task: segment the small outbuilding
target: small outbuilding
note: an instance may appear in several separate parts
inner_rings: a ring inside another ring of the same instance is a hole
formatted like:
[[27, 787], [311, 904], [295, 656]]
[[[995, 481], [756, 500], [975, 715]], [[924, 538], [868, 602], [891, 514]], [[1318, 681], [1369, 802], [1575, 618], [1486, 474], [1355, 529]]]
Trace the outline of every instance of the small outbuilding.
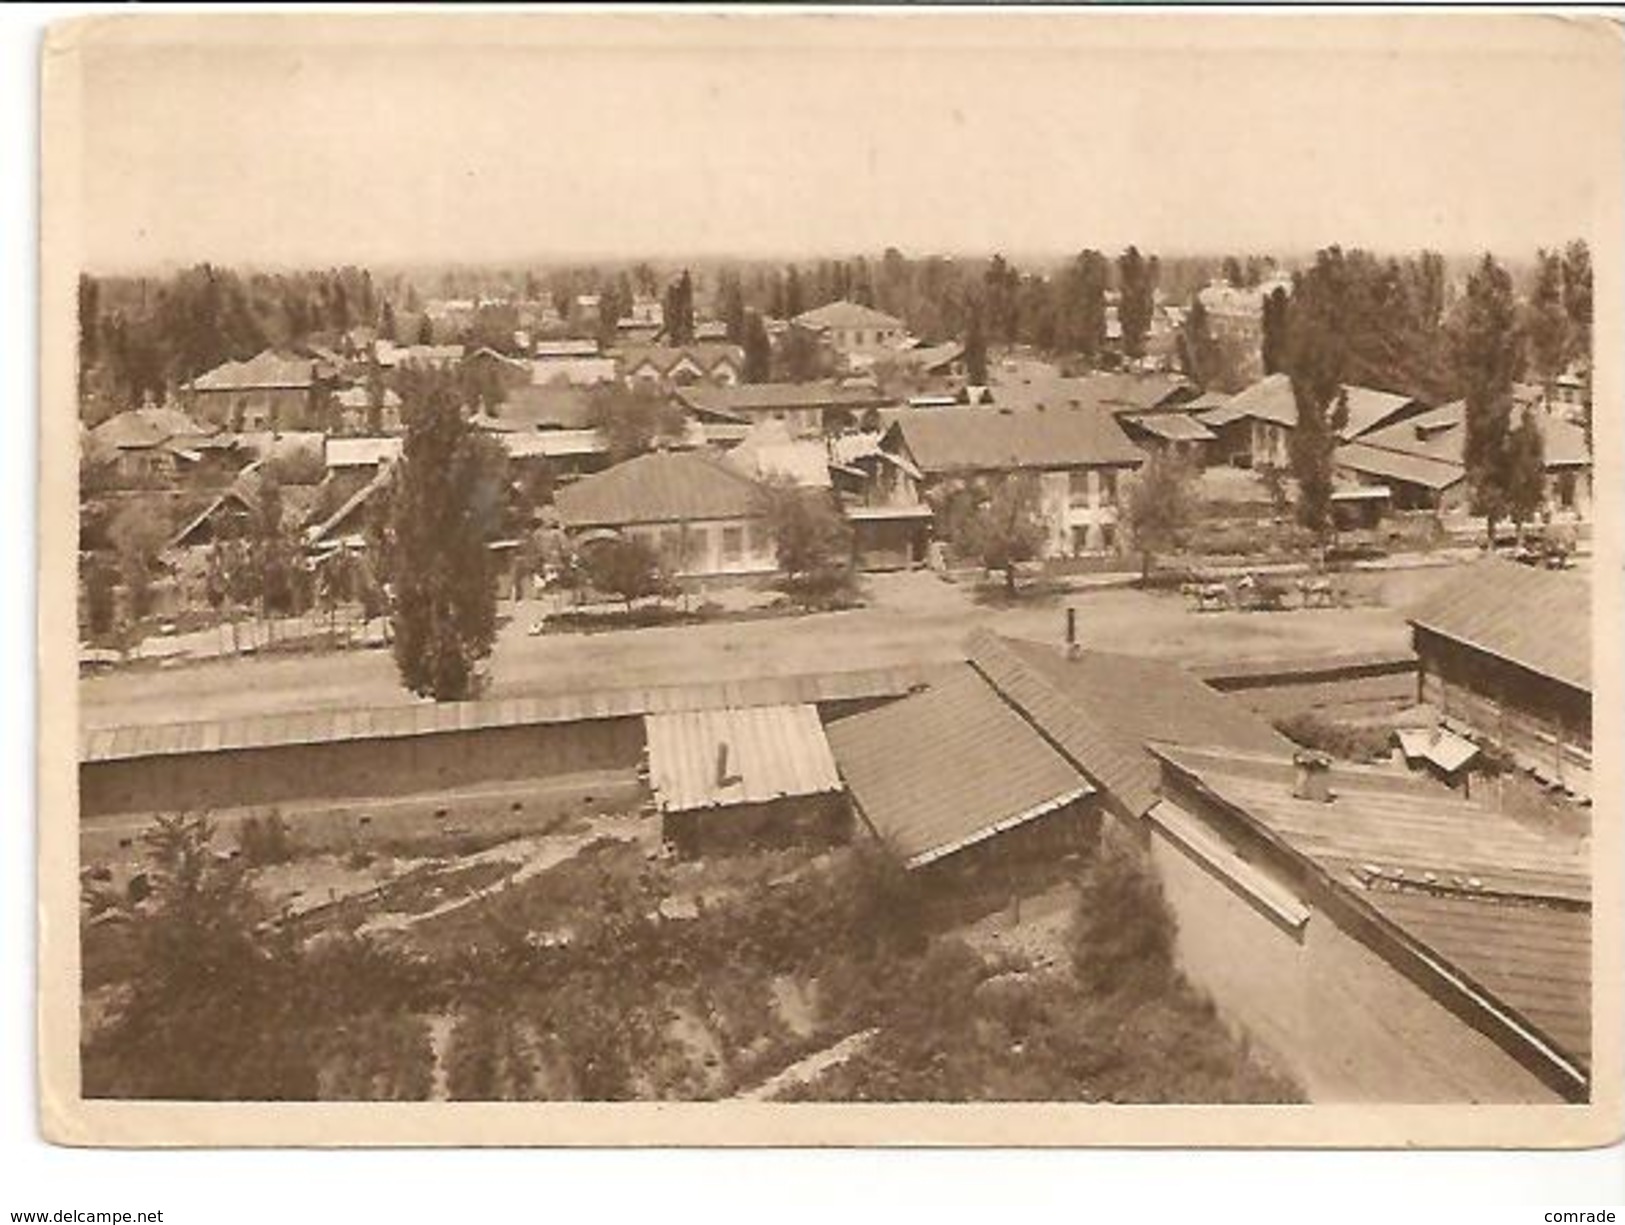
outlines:
[[665, 840], [684, 855], [755, 846], [844, 841], [849, 825], [842, 784], [816, 707], [806, 704], [694, 710], [644, 715], [648, 777]]
[[921, 693], [879, 708], [836, 721], [829, 726], [830, 744], [858, 815], [879, 841], [911, 870], [952, 858], [956, 867], [985, 859], [991, 850], [999, 854], [1060, 852], [1085, 846], [1096, 830], [1091, 785], [968, 664]]

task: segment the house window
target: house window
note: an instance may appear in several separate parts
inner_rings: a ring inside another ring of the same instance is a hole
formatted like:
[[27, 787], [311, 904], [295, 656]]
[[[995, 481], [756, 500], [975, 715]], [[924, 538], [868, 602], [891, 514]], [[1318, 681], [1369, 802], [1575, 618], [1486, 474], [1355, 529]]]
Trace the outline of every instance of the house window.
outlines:
[[1106, 469], [1099, 472], [1100, 494], [1100, 500], [1103, 505], [1115, 503], [1117, 496], [1117, 474], [1114, 470]]
[[1107, 552], [1111, 552], [1115, 549], [1116, 541], [1116, 535], [1115, 524], [1103, 522], [1100, 526], [1101, 538], [1101, 548]]
[[666, 560], [671, 563], [680, 563], [684, 560], [682, 556], [682, 532], [680, 528], [669, 528], [661, 531], [659, 539], [659, 551]]
[[724, 566], [739, 564], [743, 559], [744, 539], [744, 527], [729, 526], [722, 529], [721, 558]]

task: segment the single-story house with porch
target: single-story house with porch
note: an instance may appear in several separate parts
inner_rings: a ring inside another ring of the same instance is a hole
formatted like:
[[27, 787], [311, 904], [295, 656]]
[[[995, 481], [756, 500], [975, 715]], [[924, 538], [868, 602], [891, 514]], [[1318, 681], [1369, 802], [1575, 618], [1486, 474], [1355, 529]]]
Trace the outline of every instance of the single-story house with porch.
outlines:
[[578, 545], [585, 547], [607, 538], [635, 538], [663, 553], [679, 577], [700, 578], [772, 574], [777, 568], [776, 547], [760, 508], [758, 483], [722, 458], [705, 451], [656, 451], [633, 458], [558, 489], [554, 499], [560, 523]]

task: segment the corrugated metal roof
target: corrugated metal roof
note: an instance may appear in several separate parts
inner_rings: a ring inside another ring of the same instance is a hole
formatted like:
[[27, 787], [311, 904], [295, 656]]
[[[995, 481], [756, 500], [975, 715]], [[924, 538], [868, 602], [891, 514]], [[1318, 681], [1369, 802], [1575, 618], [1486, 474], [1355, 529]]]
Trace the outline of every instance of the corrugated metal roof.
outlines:
[[913, 866], [993, 835], [999, 827], [1091, 793], [1090, 784], [972, 669], [962, 665], [922, 694], [829, 724], [828, 737], [843, 778], [866, 821], [890, 848]]
[[816, 708], [804, 704], [707, 709], [677, 713], [651, 713], [644, 716], [651, 787], [660, 811], [671, 813], [769, 802], [776, 799], [841, 791], [842, 785]]
[[1073, 660], [1048, 647], [1005, 639], [986, 631], [977, 631], [966, 644], [971, 664], [1082, 771], [1135, 816], [1143, 816], [1157, 800], [1158, 767], [1145, 748], [1148, 740], [1217, 745], [1260, 751], [1290, 751], [1292, 744], [1242, 704], [1213, 690], [1172, 662], [1089, 650]]
[[1144, 463], [1145, 454], [1133, 445], [1112, 413], [1100, 406], [1058, 407], [1050, 409], [1008, 410], [980, 407], [948, 408], [906, 413], [897, 418], [892, 428], [900, 434], [911, 458], [926, 473], [980, 472], [1028, 469], [1050, 469], [1099, 465], [1132, 466]]
[[1317, 867], [1330, 883], [1353, 894], [1412, 940], [1455, 969], [1468, 982], [1494, 998], [1572, 1058], [1589, 1059], [1589, 944], [1591, 891], [1586, 843], [1557, 834], [1541, 835], [1494, 810], [1410, 775], [1377, 768], [1334, 764], [1329, 779], [1333, 802], [1299, 800], [1292, 795], [1295, 769], [1291, 758], [1166, 746], [1155, 750], [1168, 766], [1283, 847]]
[[752, 678], [736, 682], [614, 689], [571, 694], [512, 697], [467, 703], [421, 703], [348, 710], [328, 728], [323, 725], [323, 711], [286, 712], [242, 718], [83, 729], [80, 762], [88, 763], [179, 754], [191, 751], [228, 751], [457, 731], [466, 716], [477, 727], [501, 727], [573, 722], [587, 719], [640, 716], [651, 711], [680, 711], [727, 705], [818, 704], [896, 698], [920, 689], [943, 672], [941, 664]]
[[1410, 614], [1410, 623], [1590, 693], [1592, 686], [1590, 588], [1584, 577], [1523, 565], [1495, 557], [1485, 557], [1456, 572]]

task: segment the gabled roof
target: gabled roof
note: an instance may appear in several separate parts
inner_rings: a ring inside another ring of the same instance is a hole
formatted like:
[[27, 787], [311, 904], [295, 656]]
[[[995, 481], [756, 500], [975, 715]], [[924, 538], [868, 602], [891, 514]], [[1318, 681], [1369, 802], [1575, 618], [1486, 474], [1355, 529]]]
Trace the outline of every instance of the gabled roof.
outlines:
[[1410, 623], [1589, 693], [1592, 687], [1590, 589], [1586, 579], [1564, 572], [1540, 569], [1489, 555], [1456, 572], [1409, 614]]
[[788, 480], [804, 488], [827, 489], [831, 486], [828, 451], [820, 441], [792, 438], [785, 423], [765, 418], [751, 427], [743, 441], [726, 453], [725, 459], [746, 475], [757, 480], [776, 478]]
[[1215, 745], [1242, 750], [1289, 753], [1293, 745], [1245, 706], [1216, 692], [1172, 662], [1085, 649], [1074, 660], [1046, 646], [1004, 638], [980, 629], [966, 643], [970, 663], [1017, 709], [1097, 785], [1135, 816], [1143, 816], [1156, 801], [1158, 768], [1145, 746], [1153, 740]]
[[953, 364], [964, 356], [965, 346], [956, 340], [930, 346], [915, 346], [907, 348], [898, 354], [898, 360], [904, 364], [924, 372], [936, 371]]
[[1091, 785], [970, 667], [961, 666], [922, 693], [830, 723], [827, 732], [836, 762], [861, 815], [881, 840], [910, 867], [921, 866], [1091, 793]]
[[579, 527], [742, 518], [755, 514], [756, 483], [719, 458], [703, 452], [654, 452], [641, 455], [560, 489], [555, 498], [562, 524]]
[[1264, 377], [1231, 397], [1227, 405], [1203, 418], [1211, 427], [1246, 417], [1270, 422], [1288, 427], [1296, 427], [1298, 415], [1290, 377], [1283, 373], [1276, 373]]
[[102, 422], [88, 433], [96, 446], [122, 450], [148, 449], [178, 438], [202, 437], [213, 432], [204, 428], [182, 411], [168, 407], [147, 407], [119, 413]]
[[358, 489], [325, 519], [308, 527], [305, 533], [306, 541], [312, 545], [318, 545], [354, 527], [356, 518], [363, 507], [389, 485], [394, 478], [394, 466], [385, 462], [372, 477]]
[[1184, 377], [1164, 373], [1096, 372], [1076, 377], [1064, 377], [1054, 373], [1027, 374], [1001, 379], [992, 389], [994, 403], [999, 406], [1020, 409], [1028, 408], [1103, 407], [1115, 413], [1136, 414], [1181, 402], [1196, 390]]
[[[1287, 374], [1278, 372], [1264, 377], [1231, 397], [1226, 403], [1204, 413], [1202, 420], [1209, 426], [1216, 427], [1246, 417], [1295, 429], [1298, 421], [1298, 411], [1291, 379]], [[1340, 436], [1345, 441], [1358, 437], [1385, 424], [1415, 404], [1415, 398], [1356, 385], [1345, 385], [1342, 389], [1347, 401], [1348, 417]]]
[[1214, 440], [1215, 434], [1193, 416], [1182, 412], [1138, 414], [1125, 418], [1128, 428], [1142, 429], [1159, 438], [1173, 442], [1202, 442]]
[[839, 329], [882, 328], [898, 329], [902, 327], [902, 320], [874, 309], [850, 301], [840, 300], [812, 309], [794, 317], [792, 322], [804, 328], [814, 329], [835, 328]]
[[1340, 436], [1346, 441], [1356, 438], [1389, 422], [1412, 407], [1417, 401], [1412, 397], [1356, 385], [1348, 385], [1344, 387], [1347, 404], [1347, 423]]
[[1364, 905], [1380, 922], [1432, 956], [1582, 1066], [1590, 1061], [1590, 881], [1585, 842], [1556, 835], [1541, 835], [1492, 809], [1415, 776], [1380, 768], [1333, 764], [1329, 774], [1332, 802], [1295, 799], [1293, 757], [1157, 745], [1177, 784], [1186, 779], [1277, 848], [1316, 870], [1325, 882]]
[[1461, 465], [1400, 452], [1382, 449], [1362, 442], [1353, 442], [1337, 447], [1334, 454], [1335, 463], [1357, 473], [1421, 486], [1435, 490], [1445, 489], [1465, 478], [1465, 470]]
[[763, 383], [721, 387], [697, 386], [680, 388], [673, 394], [692, 411], [747, 421], [754, 415], [776, 411], [811, 408], [856, 410], [891, 403], [890, 398], [872, 389], [841, 387], [827, 381], [802, 383]]
[[670, 372], [686, 359], [702, 372], [709, 373], [721, 364], [728, 364], [738, 368], [743, 366], [743, 351], [741, 347], [727, 342], [698, 342], [682, 346], [654, 345], [624, 345], [620, 347], [619, 365], [623, 373], [630, 373], [647, 364], [663, 375]]
[[274, 388], [279, 389], [308, 389], [316, 383], [315, 363], [312, 359], [284, 355], [268, 349], [243, 362], [229, 361], [195, 378], [189, 385], [192, 390], [208, 392]]
[[981, 407], [926, 409], [900, 414], [892, 426], [921, 470], [930, 474], [1050, 469], [1098, 465], [1139, 465], [1145, 454], [1132, 444], [1111, 412], [1099, 407], [1023, 411]]
[[[1456, 400], [1372, 431], [1359, 439], [1361, 443], [1384, 450], [1463, 466], [1465, 451], [1465, 401]], [[1534, 417], [1542, 436], [1545, 468], [1555, 468], [1589, 465], [1591, 459], [1581, 426], [1541, 410], [1535, 410]]]

